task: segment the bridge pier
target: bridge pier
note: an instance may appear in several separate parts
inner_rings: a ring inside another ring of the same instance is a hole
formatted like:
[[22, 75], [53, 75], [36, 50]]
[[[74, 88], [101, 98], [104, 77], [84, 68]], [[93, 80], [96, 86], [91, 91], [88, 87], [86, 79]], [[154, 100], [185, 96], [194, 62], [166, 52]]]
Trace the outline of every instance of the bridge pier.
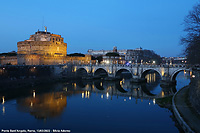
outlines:
[[142, 78], [138, 75], [133, 75], [133, 76], [130, 80], [130, 82], [137, 83], [145, 82], [147, 80], [144, 78]]
[[176, 85], [176, 80], [171, 80], [170, 76], [163, 76], [161, 81], [160, 82], [160, 86], [171, 86]]
[[120, 80], [120, 77], [116, 77], [115, 74], [111, 73], [110, 74], [109, 72], [108, 77], [104, 78], [104, 80], [111, 81]]

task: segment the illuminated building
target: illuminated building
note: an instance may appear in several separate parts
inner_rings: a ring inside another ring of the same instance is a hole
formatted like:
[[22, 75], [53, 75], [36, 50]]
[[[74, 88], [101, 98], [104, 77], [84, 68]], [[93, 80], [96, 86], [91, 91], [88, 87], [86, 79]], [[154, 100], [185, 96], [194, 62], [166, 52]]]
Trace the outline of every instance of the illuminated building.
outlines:
[[71, 54], [67, 56], [66, 62], [68, 62], [78, 64], [89, 64], [91, 61], [92, 63], [91, 59], [91, 55], [86, 55], [78, 53], [73, 53], [75, 54]]
[[48, 32], [47, 33], [47, 29], [45, 26], [45, 31], [40, 31], [38, 30], [33, 36], [32, 34], [28, 40], [21, 41], [17, 43], [18, 51], [17, 53], [18, 65], [47, 65], [62, 64], [66, 63], [67, 48], [67, 44], [65, 42], [64, 44], [64, 39], [59, 35]]
[[4, 53], [0, 54], [0, 64], [3, 65], [17, 65], [17, 53], [14, 51], [6, 53]]
[[106, 64], [125, 64], [125, 56], [124, 55], [120, 55], [116, 52], [117, 53], [114, 52], [110, 52], [112, 53], [107, 53], [107, 54], [102, 56], [103, 60], [103, 63]]

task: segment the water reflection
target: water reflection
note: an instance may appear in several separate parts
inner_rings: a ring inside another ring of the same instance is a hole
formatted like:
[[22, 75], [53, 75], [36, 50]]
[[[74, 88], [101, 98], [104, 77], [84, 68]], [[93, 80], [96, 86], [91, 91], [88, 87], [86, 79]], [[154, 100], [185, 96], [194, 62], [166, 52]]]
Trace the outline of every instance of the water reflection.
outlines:
[[[124, 80], [123, 78], [123, 80], [115, 82], [101, 81], [93, 81], [95, 82], [88, 81], [90, 82], [85, 81], [81, 81], [77, 82], [77, 86], [76, 89], [82, 91], [84, 91], [81, 96], [83, 98], [89, 92], [99, 93], [102, 94], [101, 98], [105, 97], [103, 96], [104, 94], [107, 99], [110, 95], [111, 97], [114, 95], [118, 96], [122, 96], [129, 97], [130, 100], [132, 98], [130, 97], [138, 98], [142, 98], [149, 99], [164, 97], [171, 95], [173, 95], [176, 89], [175, 86], [170, 87], [166, 88], [162, 88], [159, 86], [159, 82], [155, 84], [156, 83], [151, 84], [141, 83], [143, 84], [130, 83], [130, 81], [128, 80]], [[156, 89], [157, 93], [157, 94], [152, 93], [152, 90]], [[159, 91], [158, 89], [157, 87], [159, 87]], [[85, 84], [84, 86], [82, 85]], [[80, 87], [79, 85], [80, 83]], [[68, 91], [70, 91], [69, 89]]]
[[[69, 82], [64, 84], [59, 84], [51, 88], [57, 88], [51, 92], [43, 92], [39, 94], [37, 90], [33, 90], [30, 97], [23, 98], [17, 99], [17, 106], [18, 110], [24, 112], [28, 112], [36, 118], [39, 119], [43, 119], [60, 116], [67, 105], [67, 97], [74, 95], [79, 95], [81, 99], [90, 99], [94, 95], [95, 98], [99, 93], [101, 99], [105, 99], [112, 100], [113, 96], [117, 96], [124, 97], [123, 101], [125, 102], [129, 100], [135, 99], [135, 103], [138, 104], [138, 98], [142, 103], [144, 98], [149, 101], [148, 104], [156, 105], [156, 100], [154, 99], [166, 97], [173, 95], [177, 91], [176, 86], [166, 87], [161, 87], [159, 82], [160, 78], [158, 74], [150, 72], [146, 75], [147, 83], [131, 83], [129, 79], [123, 79], [120, 81], [112, 81], [93, 80], [95, 81], [87, 80], [81, 80], [73, 82]], [[2, 97], [2, 103], [5, 103], [4, 97]], [[2, 112], [5, 113], [5, 107]]]
[[3, 116], [5, 113], [5, 105], [4, 107], [3, 105], [2, 110]]
[[63, 96], [63, 92], [54, 92], [42, 94], [38, 94], [36, 97], [35, 94], [37, 92], [33, 91], [33, 95], [32, 97], [22, 98], [17, 100], [18, 107], [17, 107], [19, 111], [25, 112], [29, 112], [32, 115], [36, 117], [34, 118], [40, 119], [44, 119], [53, 117], [58, 116], [60, 115], [66, 106], [67, 104], [67, 98], [64, 94]]

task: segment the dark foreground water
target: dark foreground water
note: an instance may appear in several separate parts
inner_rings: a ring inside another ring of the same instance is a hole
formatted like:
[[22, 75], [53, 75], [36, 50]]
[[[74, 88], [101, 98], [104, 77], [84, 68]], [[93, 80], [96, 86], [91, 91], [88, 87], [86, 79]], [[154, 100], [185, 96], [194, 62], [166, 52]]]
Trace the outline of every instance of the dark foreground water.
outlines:
[[44, 85], [33, 88], [26, 88], [20, 91], [8, 92], [1, 94], [0, 115], [0, 131], [14, 129], [23, 130], [32, 129], [39, 131], [46, 129], [53, 131], [53, 129], [60, 130], [65, 130], [65, 132], [80, 133], [93, 133], [100, 132], [98, 133], [113, 132], [125, 133], [138, 132], [179, 132], [173, 120], [172, 113], [167, 108], [163, 108], [159, 106], [156, 99], [173, 95], [178, 90], [184, 86], [189, 84], [190, 81], [187, 74], [181, 73], [178, 74], [176, 87], [165, 88], [167, 87], [160, 88], [159, 79], [154, 72], [146, 76], [147, 80], [147, 84], [132, 84], [126, 79], [119, 82], [91, 81], [81, 81]]

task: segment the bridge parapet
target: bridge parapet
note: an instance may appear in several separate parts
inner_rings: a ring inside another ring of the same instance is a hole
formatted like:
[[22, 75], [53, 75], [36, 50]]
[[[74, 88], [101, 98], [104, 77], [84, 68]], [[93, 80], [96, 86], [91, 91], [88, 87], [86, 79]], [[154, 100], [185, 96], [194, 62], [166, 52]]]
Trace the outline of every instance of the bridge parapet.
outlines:
[[166, 67], [173, 68], [180, 68], [189, 67], [186, 65], [178, 64], [168, 65], [164, 64], [158, 65], [152, 65], [138, 64], [133, 64], [129, 65], [123, 64], [79, 64], [76, 66], [108, 66], [123, 67], [139, 67], [154, 68], [160, 67], [164, 67], [168, 68]]

